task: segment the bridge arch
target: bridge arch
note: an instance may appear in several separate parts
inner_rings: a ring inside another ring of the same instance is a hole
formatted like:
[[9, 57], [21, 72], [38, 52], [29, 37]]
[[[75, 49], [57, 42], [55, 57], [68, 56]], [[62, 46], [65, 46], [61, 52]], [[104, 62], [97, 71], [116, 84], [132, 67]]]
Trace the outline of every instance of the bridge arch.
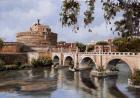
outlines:
[[66, 56], [64, 59], [63, 65], [68, 66], [73, 66], [74, 68], [74, 58], [71, 56]]
[[96, 64], [94, 59], [91, 57], [86, 56], [82, 58], [79, 63], [79, 68], [94, 68], [95, 69], [96, 68]]
[[55, 63], [60, 64], [60, 57], [58, 55], [54, 55], [52, 61], [53, 59], [53, 63], [54, 63], [57, 64]]
[[118, 63], [119, 64], [120, 63], [124, 64], [126, 64], [124, 65], [128, 67], [130, 72], [133, 73], [134, 70], [133, 65], [129, 60], [122, 58], [112, 58], [114, 59], [110, 59], [106, 62], [105, 67], [107, 69], [111, 69], [112, 67], [116, 67]]

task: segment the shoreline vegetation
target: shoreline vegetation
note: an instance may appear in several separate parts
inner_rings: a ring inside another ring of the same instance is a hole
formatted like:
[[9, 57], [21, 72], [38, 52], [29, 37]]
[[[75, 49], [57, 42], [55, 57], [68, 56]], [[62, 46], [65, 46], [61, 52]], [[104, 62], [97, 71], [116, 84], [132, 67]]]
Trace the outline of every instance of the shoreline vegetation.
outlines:
[[131, 75], [130, 79], [132, 83], [132, 85], [137, 86], [139, 86], [140, 88], [140, 70], [136, 69], [135, 69], [133, 74]]
[[44, 57], [40, 57], [37, 59], [32, 59], [31, 64], [25, 63], [27, 64], [22, 64], [22, 62], [20, 61], [15, 61], [14, 64], [7, 64], [9, 65], [5, 64], [5, 62], [4, 61], [0, 59], [0, 71], [4, 71], [15, 70], [20, 70], [29, 69], [42, 67], [43, 68], [51, 68], [52, 64], [53, 66], [53, 62], [50, 58]]

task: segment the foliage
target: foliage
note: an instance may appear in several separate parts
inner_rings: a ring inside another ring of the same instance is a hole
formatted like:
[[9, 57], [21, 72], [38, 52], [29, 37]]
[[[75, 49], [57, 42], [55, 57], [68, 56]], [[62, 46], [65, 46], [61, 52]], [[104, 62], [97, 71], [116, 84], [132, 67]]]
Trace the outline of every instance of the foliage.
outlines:
[[109, 45], [110, 44], [106, 41], [99, 41], [95, 44], [97, 45], [101, 45], [102, 47], [102, 51], [105, 52], [105, 45]]
[[105, 12], [105, 18], [109, 23], [111, 19], [115, 19], [114, 18], [118, 12], [123, 13], [122, 17], [124, 17], [121, 20], [117, 21], [115, 21], [115, 27], [116, 25], [115, 31], [118, 31], [118, 34], [122, 36], [123, 37], [128, 37], [134, 35], [136, 35], [140, 33], [139, 28], [140, 24], [139, 23], [140, 15], [139, 17], [140, 9], [139, 11], [140, 7], [140, 2], [137, 0], [116, 0], [119, 2], [115, 2], [115, 0], [113, 1], [114, 0], [109, 0], [109, 2], [104, 0], [105, 2], [103, 3]]
[[87, 10], [84, 12], [85, 17], [84, 20], [85, 26], [86, 26], [92, 23], [94, 19], [93, 15], [94, 13], [94, 9], [95, 7], [94, 6], [95, 0], [87, 0], [86, 3], [88, 6]]
[[85, 52], [86, 48], [86, 45], [82, 44], [84, 43], [77, 42], [76, 45], [78, 48], [80, 52]]
[[138, 38], [118, 38], [114, 40], [113, 43], [115, 45], [117, 49], [117, 51], [122, 52], [140, 52], [140, 39]]
[[140, 70], [134, 70], [134, 72], [131, 77], [132, 83], [135, 85], [140, 85]]
[[64, 41], [60, 41], [57, 43], [62, 44], [67, 43]]
[[23, 64], [18, 68], [22, 69], [27, 68], [32, 68], [33, 66], [29, 64]]
[[31, 66], [38, 67], [50, 67], [53, 63], [51, 59], [46, 57], [40, 57], [37, 59], [32, 59], [31, 64], [33, 65]]
[[79, 12], [80, 6], [80, 5], [77, 1], [73, 0], [64, 0], [63, 3], [62, 13], [59, 15], [61, 16], [60, 20], [62, 21], [62, 25], [67, 26], [74, 25], [74, 29], [77, 22], [77, 17]]
[[4, 44], [3, 40], [0, 38], [0, 48], [2, 48]]
[[18, 67], [20, 67], [22, 64], [23, 63], [19, 60], [15, 60], [14, 64]]
[[103, 66], [98, 66], [98, 68], [96, 70], [100, 72], [106, 71], [105, 70]]
[[5, 63], [4, 61], [0, 59], [0, 67], [1, 67], [6, 64]]
[[95, 44], [98, 45], [107, 45], [110, 44], [106, 41], [99, 41]]
[[94, 45], [89, 45], [87, 49], [88, 52], [90, 52], [94, 50]]
[[[138, 0], [101, 0], [102, 4], [102, 8], [104, 12], [104, 17], [106, 21], [107, 24], [111, 24], [111, 22], [113, 22], [115, 25], [115, 29], [111, 28], [112, 31], [113, 29], [113, 32], [117, 31], [120, 36], [124, 37], [128, 37], [134, 35], [136, 35], [140, 33], [139, 26], [140, 28], [140, 1]], [[79, 30], [78, 23], [78, 18], [80, 10], [80, 6], [81, 7], [83, 3], [80, 3], [80, 1], [74, 0], [64, 0], [63, 2], [61, 14], [60, 13], [61, 17], [60, 20], [62, 21], [62, 25], [65, 26], [73, 26], [76, 28], [73, 28]], [[94, 19], [94, 16], [93, 16], [95, 8], [95, 0], [86, 0], [85, 3], [87, 6], [87, 8], [84, 13], [84, 17], [83, 21], [86, 26], [92, 23]], [[118, 20], [117, 19], [114, 23], [112, 20], [114, 20], [118, 13], [122, 14], [122, 19]], [[77, 27], [74, 26], [77, 25]]]

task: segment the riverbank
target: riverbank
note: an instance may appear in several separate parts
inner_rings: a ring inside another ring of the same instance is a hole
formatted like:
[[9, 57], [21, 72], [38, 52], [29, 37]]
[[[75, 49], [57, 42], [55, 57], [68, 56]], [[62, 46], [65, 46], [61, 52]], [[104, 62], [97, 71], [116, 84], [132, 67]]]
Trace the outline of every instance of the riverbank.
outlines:
[[4, 65], [0, 67], [0, 72], [3, 71], [17, 70], [26, 70], [38, 68], [46, 68], [50, 69], [52, 67], [50, 66], [43, 66], [45, 67], [39, 66], [41, 67], [37, 66], [34, 66], [30, 64], [24, 64], [19, 66], [17, 65]]

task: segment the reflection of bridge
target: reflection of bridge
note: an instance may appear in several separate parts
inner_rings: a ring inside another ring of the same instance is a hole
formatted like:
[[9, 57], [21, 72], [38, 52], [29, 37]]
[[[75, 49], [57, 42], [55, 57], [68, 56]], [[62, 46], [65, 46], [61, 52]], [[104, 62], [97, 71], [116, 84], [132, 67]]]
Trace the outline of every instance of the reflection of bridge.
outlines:
[[101, 53], [93, 52], [52, 52], [52, 59], [54, 60], [56, 57], [59, 61], [58, 60], [59, 64], [60, 65], [64, 65], [66, 60], [68, 57], [72, 59], [74, 63], [74, 67], [78, 69], [78, 68], [81, 69], [79, 68], [84, 68], [86, 67], [81, 65], [83, 64], [81, 64], [84, 59], [87, 58], [91, 59], [95, 64], [97, 68], [99, 66], [104, 66], [102, 67], [107, 68], [110, 63], [111, 62], [115, 62], [112, 64], [116, 64], [115, 63], [120, 61], [120, 60], [124, 62], [128, 65], [132, 72], [135, 70], [133, 69], [140, 69], [140, 65], [139, 67], [140, 61], [140, 55], [139, 53], [125, 52], [105, 52]]

